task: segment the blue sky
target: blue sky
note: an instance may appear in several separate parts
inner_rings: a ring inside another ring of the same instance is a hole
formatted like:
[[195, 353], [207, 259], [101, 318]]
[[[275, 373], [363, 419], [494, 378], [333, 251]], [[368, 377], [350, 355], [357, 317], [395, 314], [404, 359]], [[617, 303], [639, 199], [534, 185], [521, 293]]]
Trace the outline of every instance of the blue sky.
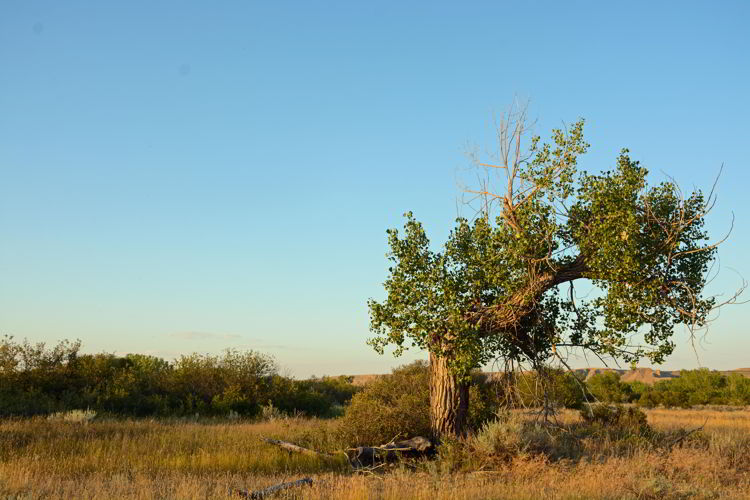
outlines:
[[[746, 2], [213, 2], [45, 2], [5, 0], [0, 6], [0, 332], [36, 341], [81, 338], [87, 351], [146, 352], [166, 357], [194, 351], [216, 352], [228, 346], [271, 352], [292, 375], [381, 372], [423, 354], [380, 357], [364, 344], [368, 334], [367, 298], [381, 296], [387, 268], [385, 229], [401, 224], [401, 214], [410, 209], [424, 223], [436, 244], [443, 240], [457, 214], [458, 180], [467, 176], [466, 144], [487, 144], [492, 113], [503, 111], [516, 96], [529, 101], [538, 134], [584, 116], [591, 150], [580, 164], [591, 171], [611, 167], [619, 150], [627, 146], [659, 182], [667, 172], [688, 188], [710, 186], [722, 162], [725, 166], [708, 230], [718, 237], [728, 229], [732, 211], [736, 218], [733, 234], [721, 250], [722, 274], [712, 285], [714, 291], [733, 290], [741, 282], [735, 271], [750, 278], [747, 198], [750, 97], [750, 5]], [[750, 366], [749, 305], [724, 310], [699, 348], [700, 364], [718, 369]], [[678, 350], [665, 367], [693, 367], [699, 364], [681, 332], [677, 333]]]

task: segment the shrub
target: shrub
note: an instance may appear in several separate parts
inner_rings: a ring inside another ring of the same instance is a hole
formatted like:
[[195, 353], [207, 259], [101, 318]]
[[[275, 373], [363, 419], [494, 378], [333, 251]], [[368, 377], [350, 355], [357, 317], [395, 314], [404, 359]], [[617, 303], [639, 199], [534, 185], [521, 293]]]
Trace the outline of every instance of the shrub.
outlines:
[[585, 401], [584, 385], [577, 375], [561, 369], [546, 368], [543, 373], [529, 372], [517, 376], [516, 387], [516, 399], [521, 407], [539, 407], [544, 405], [546, 391], [547, 403], [554, 407], [581, 408]]
[[376, 378], [353, 396], [341, 422], [341, 430], [348, 442], [358, 445], [375, 445], [389, 442], [394, 436], [407, 437], [419, 435], [428, 436], [430, 432], [429, 407], [429, 372], [427, 363], [422, 360], [392, 370], [391, 374]]
[[591, 405], [581, 410], [581, 415], [585, 422], [590, 423], [595, 423], [603, 426], [641, 434], [650, 430], [645, 413], [639, 409], [634, 407], [624, 407], [620, 405], [611, 405], [600, 403]]
[[442, 437], [437, 449], [438, 462], [437, 462], [440, 472], [447, 474], [453, 473], [460, 470], [471, 471], [476, 470], [479, 464], [477, 462], [481, 458], [471, 447], [466, 439], [459, 438], [449, 435]]
[[620, 373], [610, 372], [598, 373], [589, 378], [586, 382], [587, 388], [596, 399], [601, 402], [612, 403], [624, 403], [629, 402], [632, 392], [631, 386], [620, 381]]
[[653, 390], [651, 388], [647, 388], [640, 396], [636, 402], [637, 405], [642, 406], [648, 408], [653, 408], [657, 406], [661, 403], [661, 399], [657, 393]]
[[643, 396], [646, 393], [650, 390], [650, 386], [640, 381], [634, 381], [625, 384], [629, 387], [629, 403], [637, 403]]
[[49, 348], [43, 343], [32, 344], [27, 341], [17, 342], [10, 336], [5, 336], [0, 339], [0, 416], [19, 415], [29, 416], [48, 413], [65, 409], [66, 403], [73, 407], [83, 407], [73, 367], [80, 348], [80, 342], [63, 341]]
[[486, 381], [484, 377], [477, 374], [473, 377], [473, 382], [469, 390], [469, 408], [467, 418], [467, 425], [469, 429], [480, 429], [484, 424], [497, 418], [497, 414], [501, 409], [503, 405], [504, 395], [501, 387], [497, 384]]
[[750, 404], [750, 380], [739, 374], [731, 374], [727, 376], [717, 372], [704, 369], [686, 370], [681, 372], [679, 377], [659, 382], [644, 390], [636, 402], [642, 406], [650, 407], [661, 405], [668, 407], [688, 407], [698, 405], [712, 404], [717, 405], [743, 405]]
[[57, 412], [47, 416], [48, 420], [62, 420], [66, 422], [79, 423], [85, 424], [90, 422], [96, 417], [97, 413], [89, 409], [85, 410], [76, 409], [64, 412]]
[[327, 417], [341, 416], [343, 406], [349, 403], [353, 394], [357, 392], [359, 388], [351, 384], [351, 377], [331, 377], [315, 378], [307, 380], [294, 380], [276, 375], [273, 379], [271, 393], [268, 397], [273, 400], [274, 404], [287, 413], [301, 412], [308, 416]]
[[283, 419], [287, 416], [284, 412], [282, 412], [279, 408], [275, 407], [270, 400], [267, 405], [261, 406], [260, 418], [262, 421], [266, 421], [270, 422]]
[[497, 417], [496, 419], [486, 422], [472, 438], [472, 444], [478, 451], [490, 455], [511, 456], [515, 455], [521, 451], [523, 447], [522, 440], [522, 432], [525, 424], [519, 415], [511, 413], [507, 413]]
[[706, 369], [699, 369], [697, 370], [685, 370], [680, 373], [680, 377], [670, 380], [668, 386], [676, 392], [686, 394], [687, 406], [707, 404], [725, 404], [726, 400], [724, 396], [727, 383], [726, 377], [720, 373]]
[[190, 413], [197, 411], [201, 413], [227, 414], [230, 409], [246, 415], [256, 415], [260, 410], [260, 405], [268, 399], [272, 378], [278, 370], [275, 360], [269, 356], [253, 351], [243, 352], [227, 348], [221, 356], [195, 354], [180, 357], [174, 364], [174, 394], [180, 400], [183, 412]]
[[122, 357], [107, 353], [93, 354], [79, 354], [80, 343], [61, 342], [54, 346], [17, 342], [8, 336], [0, 338], [0, 416], [29, 416], [89, 407], [101, 413], [140, 416], [173, 416], [194, 414], [256, 416], [261, 410], [261, 405], [271, 401], [274, 407], [288, 414], [301, 412], [311, 416], [331, 416], [339, 412], [357, 390], [346, 377], [328, 378], [299, 381], [278, 375], [278, 366], [272, 357], [253, 351], [226, 350], [220, 355], [195, 354], [184, 356], [172, 363], [153, 356], [132, 354]]
[[727, 381], [725, 391], [726, 404], [737, 405], [750, 405], [750, 378], [747, 378], [738, 373], [732, 373], [727, 377]]

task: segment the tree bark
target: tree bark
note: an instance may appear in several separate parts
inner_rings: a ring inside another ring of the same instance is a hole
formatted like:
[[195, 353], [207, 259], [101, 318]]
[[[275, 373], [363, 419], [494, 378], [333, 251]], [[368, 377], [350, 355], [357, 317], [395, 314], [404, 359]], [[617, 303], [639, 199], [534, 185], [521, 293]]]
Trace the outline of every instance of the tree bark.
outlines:
[[468, 410], [469, 397], [469, 385], [451, 372], [447, 358], [443, 356], [438, 356], [430, 351], [430, 414], [431, 430], [435, 437], [446, 435], [459, 436], [464, 433], [464, 426]]

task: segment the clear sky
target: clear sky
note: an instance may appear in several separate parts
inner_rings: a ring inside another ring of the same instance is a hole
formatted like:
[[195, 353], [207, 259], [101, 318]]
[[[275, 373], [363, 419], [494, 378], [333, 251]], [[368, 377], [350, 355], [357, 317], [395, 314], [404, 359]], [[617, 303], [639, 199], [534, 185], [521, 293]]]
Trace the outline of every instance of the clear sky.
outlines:
[[[466, 174], [465, 144], [486, 144], [492, 113], [504, 110], [516, 95], [528, 100], [540, 134], [584, 116], [591, 150], [580, 164], [591, 171], [611, 167], [622, 146], [651, 170], [656, 182], [667, 172], [686, 187], [709, 187], [723, 162], [718, 204], [708, 223], [712, 236], [722, 236], [735, 213], [734, 233], [720, 251], [722, 271], [712, 290], [734, 290], [749, 273], [748, 147], [750, 143], [750, 2], [316, 2], [60, 1], [4, 0], [0, 5], [0, 332], [40, 342], [80, 337], [87, 352], [144, 352], [166, 357], [194, 351], [215, 353], [228, 346], [270, 352], [293, 375], [381, 372], [423, 354], [381, 358], [365, 345], [368, 329], [367, 298], [380, 298], [387, 268], [385, 229], [402, 224], [401, 214], [411, 209], [440, 244], [457, 216], [458, 180]], [[724, 310], [699, 349], [701, 364], [714, 368], [750, 367], [750, 305]], [[677, 351], [665, 367], [694, 367], [699, 363], [679, 331]]]

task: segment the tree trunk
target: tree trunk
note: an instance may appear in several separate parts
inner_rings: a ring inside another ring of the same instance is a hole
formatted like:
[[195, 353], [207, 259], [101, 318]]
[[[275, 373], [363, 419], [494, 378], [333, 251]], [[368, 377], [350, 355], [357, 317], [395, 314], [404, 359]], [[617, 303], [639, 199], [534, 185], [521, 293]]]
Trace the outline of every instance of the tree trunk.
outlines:
[[458, 436], [463, 434], [466, 417], [468, 411], [469, 395], [469, 385], [465, 382], [461, 382], [459, 378], [450, 371], [447, 358], [437, 356], [430, 351], [430, 413], [431, 429], [435, 437], [446, 435]]

